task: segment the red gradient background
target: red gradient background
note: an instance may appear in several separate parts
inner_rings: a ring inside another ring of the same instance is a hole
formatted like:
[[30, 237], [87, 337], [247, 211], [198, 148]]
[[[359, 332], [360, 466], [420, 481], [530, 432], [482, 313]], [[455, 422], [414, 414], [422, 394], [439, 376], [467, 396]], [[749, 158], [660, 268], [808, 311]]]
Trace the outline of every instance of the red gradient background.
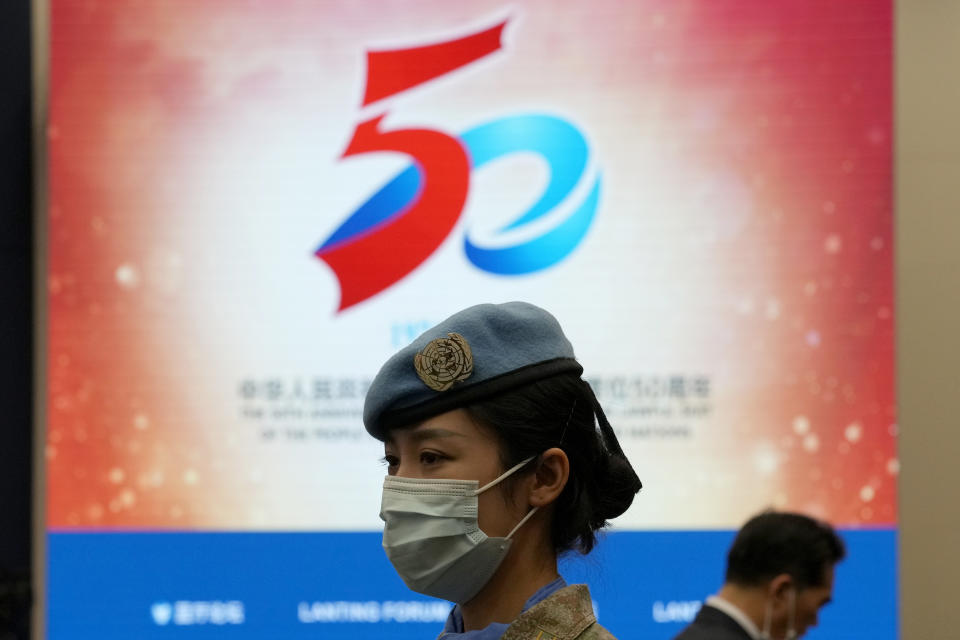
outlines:
[[[326, 344], [352, 341], [405, 298], [420, 308], [429, 296], [418, 288], [446, 264], [460, 264], [460, 286], [428, 314], [437, 320], [480, 295], [531, 299], [555, 311], [570, 333], [588, 372], [710, 372], [716, 410], [690, 443], [624, 442], [646, 484], [644, 511], [623, 521], [628, 528], [733, 526], [766, 504], [809, 511], [845, 526], [889, 526], [897, 519], [891, 143], [892, 6], [874, 1], [522, 3], [400, 3], [116, 1], [93, 3], [52, 0], [49, 138], [47, 520], [49, 528], [327, 528], [344, 475], [314, 476], [314, 450], [268, 450], [237, 426], [233, 397], [238, 375], [263, 361], [265, 371], [304, 370], [298, 352], [334, 372], [342, 361], [310, 342], [322, 333]], [[414, 121], [456, 132], [487, 114], [548, 104], [571, 114], [588, 131], [609, 185], [592, 233], [571, 259], [534, 282], [496, 281], [472, 273], [453, 242], [401, 285], [347, 317], [335, 318], [336, 284], [310, 252], [384, 177], [344, 180], [338, 160], [361, 113], [364, 52], [386, 46], [422, 44], [489, 24], [510, 15], [504, 56], [483, 68], [438, 81], [414, 98], [389, 105]], [[371, 375], [393, 347], [376, 337], [356, 368]], [[372, 457], [363, 460], [364, 494], [377, 501], [379, 477]], [[269, 267], [282, 260], [309, 275], [292, 284]], [[375, 511], [335, 526], [377, 528]], [[574, 276], [591, 298], [585, 306], [565, 289]], [[289, 308], [270, 297], [295, 288]], [[271, 244], [278, 236], [300, 245]]]

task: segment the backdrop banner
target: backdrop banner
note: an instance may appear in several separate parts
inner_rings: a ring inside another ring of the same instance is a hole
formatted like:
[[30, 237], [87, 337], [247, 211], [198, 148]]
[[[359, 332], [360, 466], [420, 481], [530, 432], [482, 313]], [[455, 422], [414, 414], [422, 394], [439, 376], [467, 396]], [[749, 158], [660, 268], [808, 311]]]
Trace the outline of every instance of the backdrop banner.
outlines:
[[670, 638], [720, 584], [731, 532], [764, 507], [804, 511], [842, 528], [851, 555], [837, 570], [837, 596], [810, 638], [896, 638], [897, 433], [894, 385], [892, 174], [892, 5], [874, 0], [504, 2], [500, 1], [371, 3], [318, 1], [50, 0], [47, 425], [48, 628], [50, 638], [250, 637], [425, 637], [439, 632], [450, 605], [405, 590], [379, 549], [382, 445], [367, 435], [360, 420], [364, 393], [382, 361], [429, 326], [471, 304], [526, 299], [558, 317], [645, 488], [591, 557], [564, 560], [568, 578], [590, 581], [602, 623], [621, 637]]

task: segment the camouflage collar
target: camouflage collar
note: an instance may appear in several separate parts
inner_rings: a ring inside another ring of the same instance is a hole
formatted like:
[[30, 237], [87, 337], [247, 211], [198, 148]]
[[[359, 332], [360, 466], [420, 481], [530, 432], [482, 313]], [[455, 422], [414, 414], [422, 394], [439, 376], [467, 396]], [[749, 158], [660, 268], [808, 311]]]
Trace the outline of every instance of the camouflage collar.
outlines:
[[508, 628], [500, 640], [572, 640], [579, 637], [587, 628], [596, 623], [596, 618], [593, 611], [592, 602], [588, 587], [583, 584], [575, 584], [563, 588], [520, 615]]

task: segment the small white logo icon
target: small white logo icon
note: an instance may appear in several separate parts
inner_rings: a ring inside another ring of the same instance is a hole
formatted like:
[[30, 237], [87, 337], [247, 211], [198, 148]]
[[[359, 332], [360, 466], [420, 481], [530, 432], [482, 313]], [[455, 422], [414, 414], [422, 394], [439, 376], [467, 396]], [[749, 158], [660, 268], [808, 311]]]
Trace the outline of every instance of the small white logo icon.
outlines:
[[151, 607], [151, 612], [154, 622], [158, 625], [164, 625], [168, 624], [172, 616], [172, 607], [170, 603], [166, 602], [156, 602]]

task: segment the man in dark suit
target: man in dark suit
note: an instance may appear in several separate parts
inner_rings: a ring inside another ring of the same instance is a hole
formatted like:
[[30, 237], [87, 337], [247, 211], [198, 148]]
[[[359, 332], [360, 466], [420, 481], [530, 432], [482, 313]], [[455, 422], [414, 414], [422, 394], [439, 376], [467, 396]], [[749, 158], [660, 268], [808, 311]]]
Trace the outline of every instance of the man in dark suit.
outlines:
[[835, 564], [845, 556], [845, 545], [830, 525], [800, 514], [768, 511], [752, 518], [739, 531], [729, 552], [725, 583], [717, 594], [708, 598], [692, 623], [673, 640], [795, 640], [816, 624], [819, 609], [831, 600]]

